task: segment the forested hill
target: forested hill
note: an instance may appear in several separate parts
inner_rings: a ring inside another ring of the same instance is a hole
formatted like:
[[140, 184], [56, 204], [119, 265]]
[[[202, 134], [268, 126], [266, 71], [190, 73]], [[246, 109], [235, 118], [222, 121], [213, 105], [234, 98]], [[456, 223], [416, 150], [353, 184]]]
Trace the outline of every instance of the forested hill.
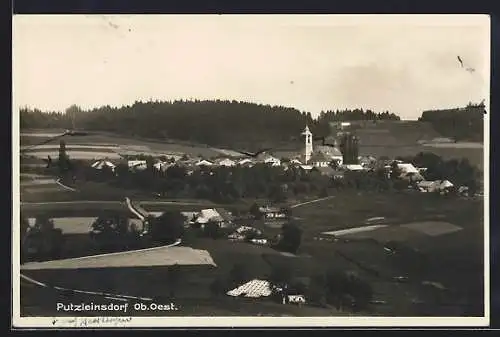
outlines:
[[484, 104], [474, 104], [470, 103], [465, 108], [460, 108], [424, 111], [419, 121], [432, 123], [433, 128], [443, 136], [451, 138], [457, 141], [472, 141], [483, 142], [483, 119], [486, 111]]
[[313, 119], [309, 113], [286, 107], [254, 104], [244, 102], [215, 100], [211, 101], [139, 102], [119, 108], [106, 106], [87, 111], [83, 111], [76, 106], [69, 107], [65, 113], [45, 112], [35, 109], [22, 108], [20, 112], [20, 129], [70, 128], [74, 125], [79, 129], [111, 132], [126, 136], [131, 136], [155, 139], [175, 139], [217, 146], [223, 146], [253, 143], [271, 143], [288, 142], [298, 138], [307, 123], [315, 135], [328, 135], [330, 131], [329, 122], [345, 120], [400, 120], [397, 116], [388, 112], [377, 113], [360, 109], [322, 112], [317, 119]]

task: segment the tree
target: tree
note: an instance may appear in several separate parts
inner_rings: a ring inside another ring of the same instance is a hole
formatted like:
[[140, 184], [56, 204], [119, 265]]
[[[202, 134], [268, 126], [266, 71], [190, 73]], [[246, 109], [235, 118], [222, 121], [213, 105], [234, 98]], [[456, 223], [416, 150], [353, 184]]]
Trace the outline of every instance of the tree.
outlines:
[[349, 133], [345, 133], [345, 134], [341, 136], [340, 144], [340, 148], [343, 158], [343, 164], [358, 164], [359, 146], [357, 137]]
[[230, 285], [239, 285], [249, 279], [249, 271], [246, 265], [242, 263], [235, 263], [229, 273], [228, 280]]
[[129, 248], [137, 243], [139, 238], [138, 230], [130, 226], [128, 218], [118, 214], [101, 214], [92, 225], [92, 231], [89, 233], [92, 240], [98, 245], [99, 249], [106, 251], [112, 250], [110, 251], [125, 249]]
[[158, 217], [151, 220], [150, 225], [150, 229], [149, 234], [153, 241], [160, 243], [171, 243], [182, 237], [184, 231], [184, 227], [185, 217], [178, 211], [167, 211]]
[[25, 238], [25, 243], [24, 248], [30, 251], [40, 258], [57, 258], [60, 254], [63, 244], [63, 238], [61, 229], [55, 229], [53, 220], [45, 216], [41, 216], [36, 218], [35, 224], [32, 230], [30, 230]]
[[70, 122], [71, 128], [74, 129], [75, 129], [77, 122], [76, 124], [77, 119], [82, 112], [81, 108], [78, 106], [73, 104], [65, 110], [65, 113]]
[[256, 219], [260, 219], [262, 216], [262, 212], [261, 214], [260, 209], [257, 203], [253, 203], [251, 207], [250, 208], [249, 213], [255, 217]]
[[300, 246], [302, 234], [302, 230], [295, 224], [290, 222], [283, 225], [282, 230], [282, 238], [278, 244], [278, 248], [283, 251], [289, 252], [295, 254]]
[[391, 180], [396, 180], [400, 178], [402, 172], [398, 165], [397, 161], [393, 161], [391, 164], [390, 175]]
[[222, 236], [222, 232], [218, 222], [214, 221], [208, 221], [204, 226], [204, 231], [205, 235], [213, 239], [217, 239], [221, 237]]
[[332, 269], [327, 271], [326, 277], [327, 301], [340, 309], [348, 307], [355, 311], [359, 311], [367, 308], [372, 299], [373, 291], [369, 283], [366, 282], [360, 278], [356, 273], [339, 271]]

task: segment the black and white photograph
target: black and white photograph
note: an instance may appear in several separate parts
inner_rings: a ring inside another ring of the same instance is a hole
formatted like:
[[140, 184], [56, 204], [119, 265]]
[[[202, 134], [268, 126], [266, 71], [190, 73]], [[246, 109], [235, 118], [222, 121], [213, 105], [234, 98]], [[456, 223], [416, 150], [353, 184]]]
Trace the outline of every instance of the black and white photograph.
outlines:
[[489, 187], [490, 17], [484, 15], [93, 15], [14, 15], [12, 24], [13, 140], [12, 325], [19, 328], [178, 327], [336, 327], [487, 326], [489, 322]]

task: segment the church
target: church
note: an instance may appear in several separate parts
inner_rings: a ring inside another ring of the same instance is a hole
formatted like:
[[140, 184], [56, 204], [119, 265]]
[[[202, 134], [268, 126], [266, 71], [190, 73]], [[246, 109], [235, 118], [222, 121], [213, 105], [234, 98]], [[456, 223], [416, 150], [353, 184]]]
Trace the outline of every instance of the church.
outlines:
[[339, 165], [343, 165], [343, 157], [341, 151], [337, 147], [337, 143], [335, 140], [335, 147], [323, 145], [313, 145], [313, 136], [307, 124], [305, 128], [301, 135], [305, 137], [305, 148], [303, 153], [295, 158], [300, 161], [300, 163], [316, 167], [328, 167], [332, 161], [337, 161]]

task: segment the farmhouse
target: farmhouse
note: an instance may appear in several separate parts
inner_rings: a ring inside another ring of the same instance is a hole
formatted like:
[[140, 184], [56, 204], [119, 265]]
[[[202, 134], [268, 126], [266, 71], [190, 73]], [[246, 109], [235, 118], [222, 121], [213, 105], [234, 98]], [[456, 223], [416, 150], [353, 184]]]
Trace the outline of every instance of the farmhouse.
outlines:
[[253, 297], [251, 298], [267, 297], [271, 295], [272, 293], [270, 282], [265, 280], [261, 280], [255, 279], [244, 284], [234, 289], [227, 292], [227, 295], [236, 297], [238, 296]]
[[108, 161], [104, 160], [98, 160], [91, 165], [91, 167], [98, 170], [103, 170], [101, 169], [107, 168], [114, 172], [116, 165]]
[[287, 217], [287, 215], [285, 211], [284, 210], [277, 207], [271, 207], [268, 206], [264, 207], [259, 207], [259, 211], [263, 216], [266, 219], [283, 219]]
[[281, 164], [281, 160], [277, 158], [270, 155], [269, 155], [262, 161], [266, 164], [273, 166], [280, 166]]
[[299, 304], [305, 304], [306, 302], [305, 296], [300, 294], [296, 294], [298, 295], [291, 295], [283, 296], [283, 304], [290, 303]]
[[214, 163], [205, 159], [200, 159], [202, 160], [198, 160], [195, 164], [197, 166], [210, 166], [214, 165]]
[[397, 164], [398, 168], [401, 172], [400, 178], [408, 180], [417, 181], [425, 180], [424, 179], [421, 175], [419, 170], [411, 164], [409, 163], [399, 163]]
[[442, 192], [444, 193], [449, 191], [450, 189], [454, 187], [454, 185], [448, 180], [437, 180], [435, 181], [421, 181], [417, 184], [418, 188], [421, 192], [426, 192], [430, 193], [437, 192]]
[[174, 164], [167, 162], [157, 161], [153, 166], [156, 170], [164, 172], [171, 166]]
[[217, 209], [204, 209], [196, 216], [195, 223], [201, 225], [203, 228], [203, 225], [209, 222], [215, 222], [221, 227], [226, 227], [231, 225], [233, 220], [232, 214], [224, 209], [219, 208]]
[[322, 152], [314, 152], [309, 161], [310, 164], [317, 168], [322, 168], [329, 167], [329, 164], [331, 160]]
[[307, 172], [311, 171], [314, 167], [311, 165], [300, 165], [300, 167], [299, 165], [300, 169], [306, 172]]
[[185, 223], [187, 224], [191, 224], [196, 221], [196, 220], [198, 213], [199, 212], [181, 212], [181, 214], [185, 217], [186, 221]]
[[254, 238], [256, 239], [251, 239], [250, 242], [254, 244], [261, 245], [266, 245], [267, 243], [267, 239], [260, 239]]
[[230, 224], [233, 222], [234, 218], [233, 214], [225, 209], [223, 208], [217, 208], [215, 209], [222, 219], [224, 223], [229, 224]]
[[342, 166], [345, 170], [350, 171], [363, 171], [364, 169], [362, 165], [356, 164], [347, 164]]
[[254, 162], [249, 158], [245, 158], [241, 160], [237, 163], [239, 166], [250, 167], [254, 165]]
[[129, 169], [134, 170], [143, 170], [147, 169], [147, 164], [146, 160], [129, 160], [127, 163]]
[[217, 160], [216, 160], [215, 164], [219, 166], [232, 167], [236, 165], [236, 162], [228, 158], [221, 158]]

